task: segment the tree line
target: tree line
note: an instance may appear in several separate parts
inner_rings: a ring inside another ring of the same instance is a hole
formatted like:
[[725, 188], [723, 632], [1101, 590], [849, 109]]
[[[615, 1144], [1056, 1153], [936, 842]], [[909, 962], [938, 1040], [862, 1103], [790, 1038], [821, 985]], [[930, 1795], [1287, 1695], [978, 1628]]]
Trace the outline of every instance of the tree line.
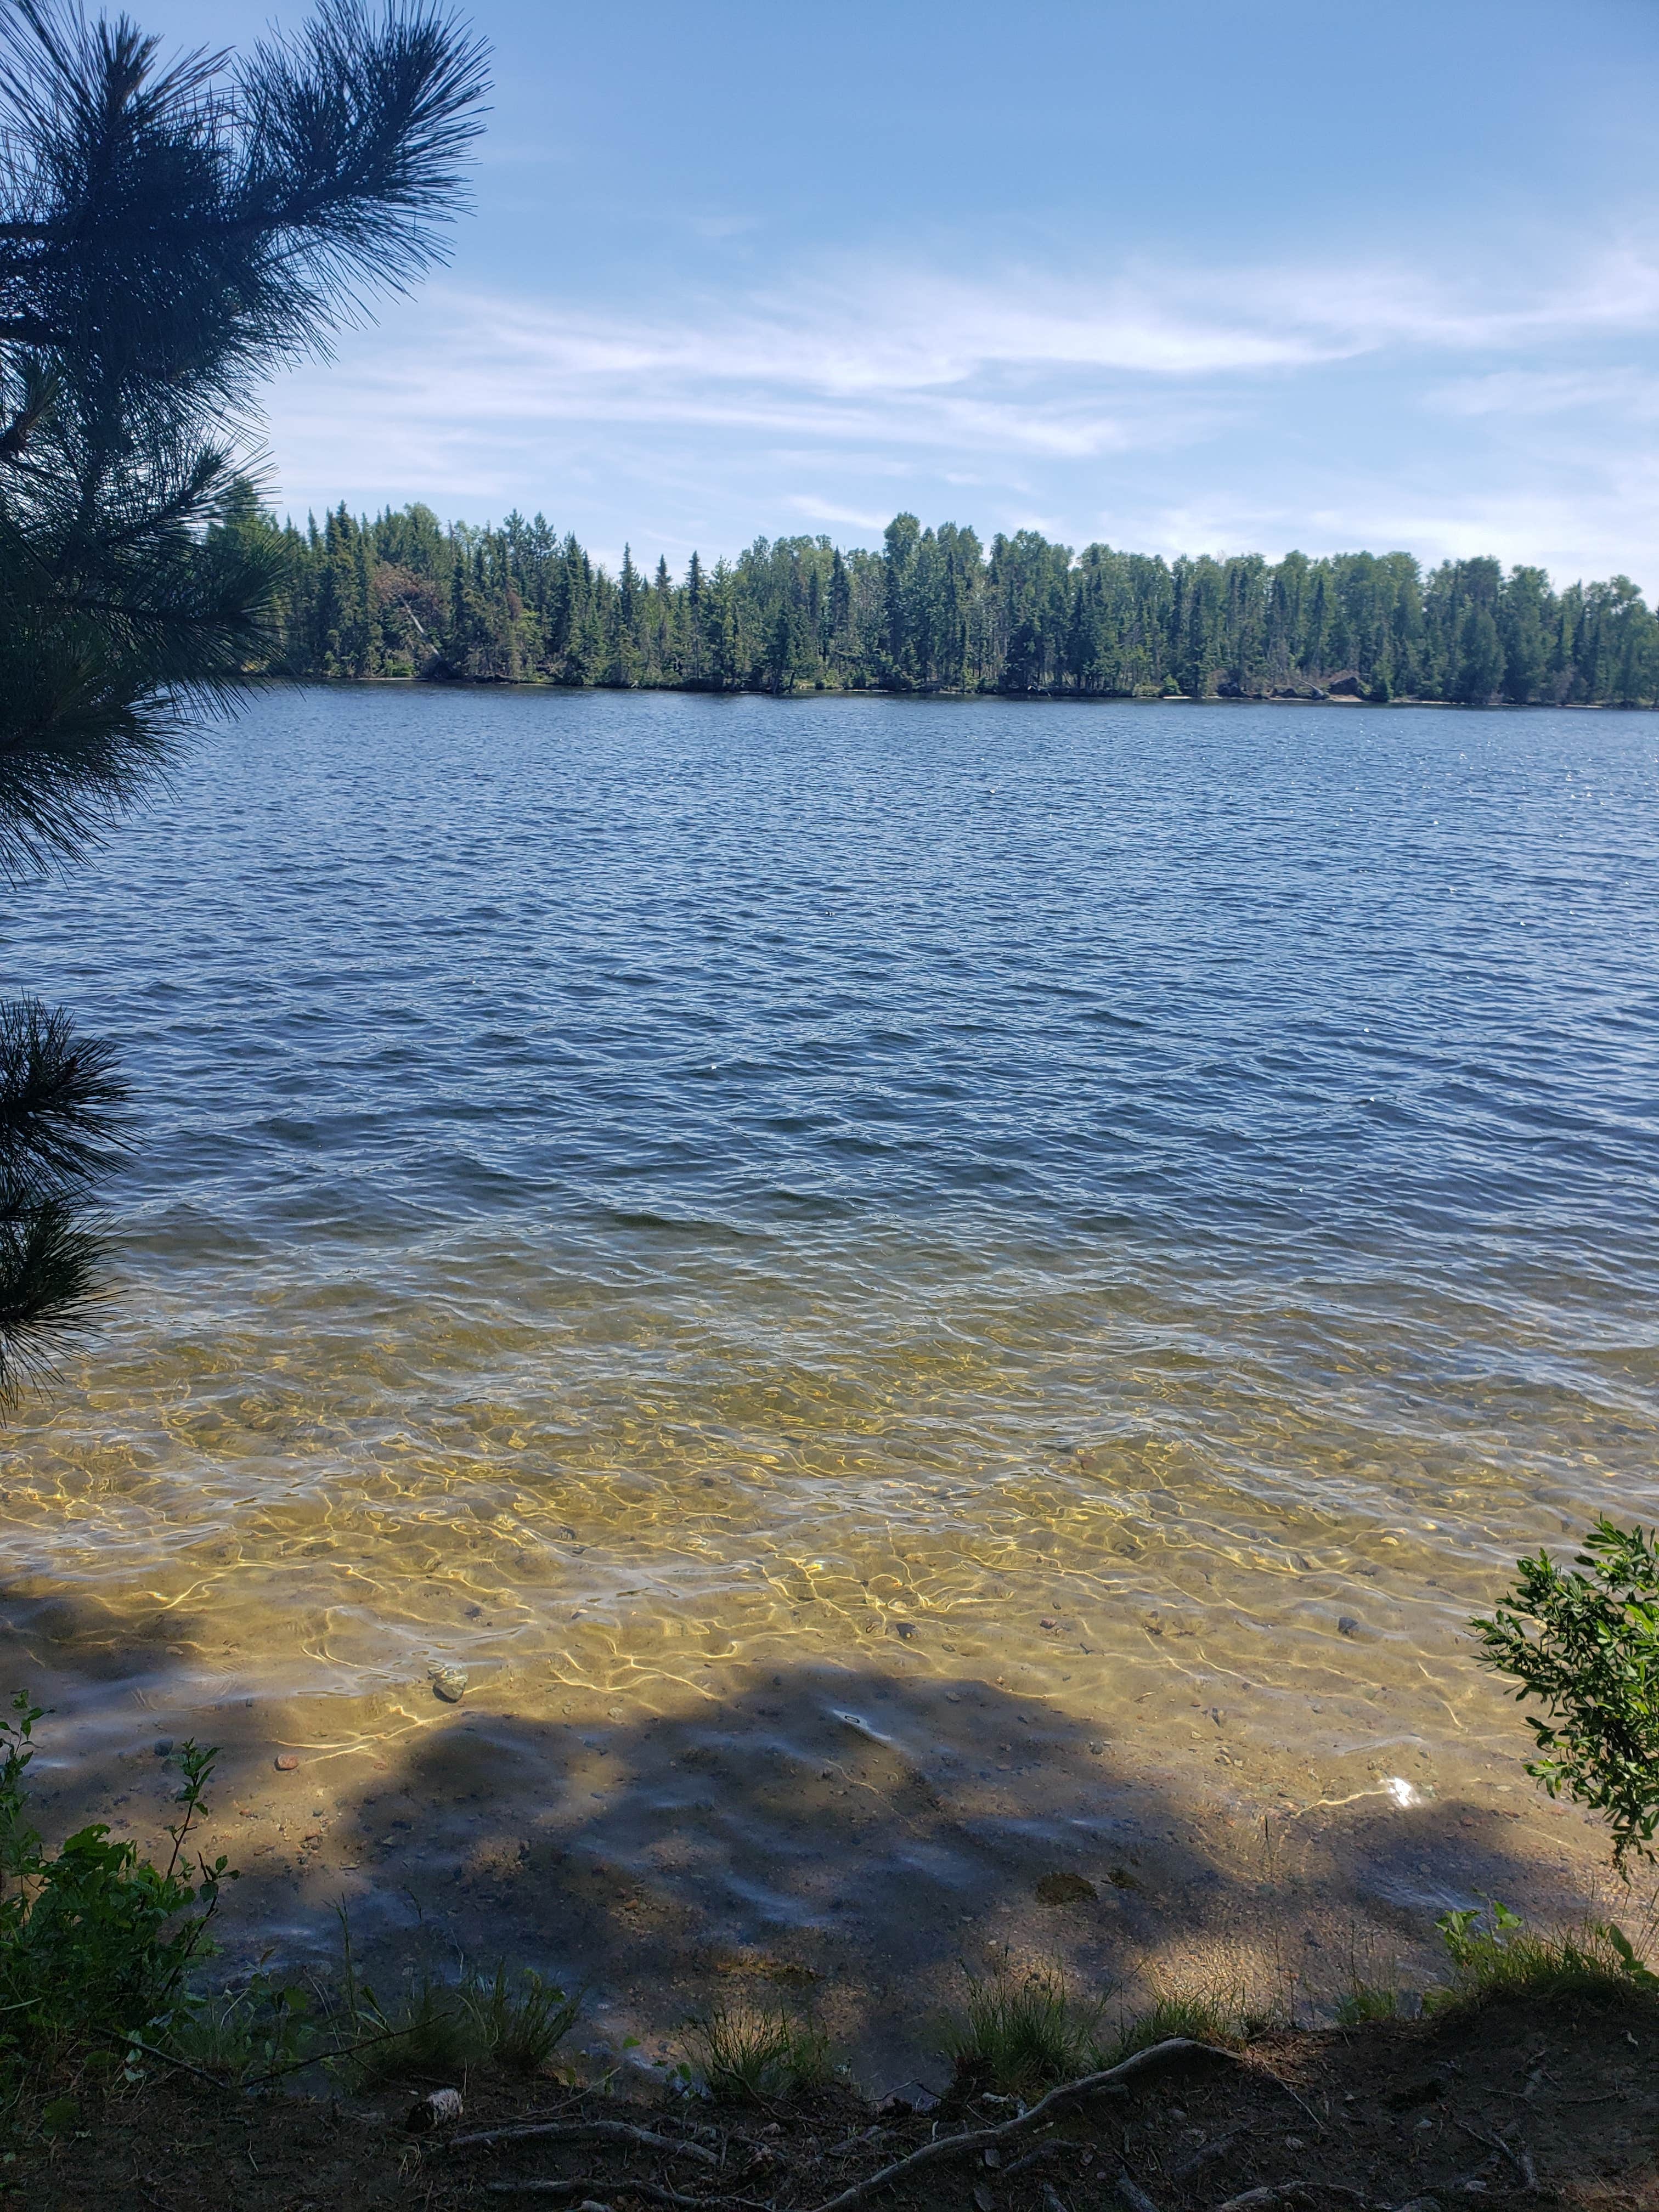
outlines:
[[569, 535], [514, 513], [500, 526], [443, 526], [425, 505], [355, 519], [343, 504], [319, 522], [279, 526], [249, 493], [222, 528], [282, 556], [283, 584], [264, 669], [292, 677], [394, 678], [789, 692], [805, 689], [1205, 697], [1304, 696], [1330, 690], [1372, 701], [1651, 705], [1659, 698], [1659, 621], [1627, 577], [1555, 588], [1543, 569], [1478, 557], [1425, 568], [1408, 553], [1163, 558], [1093, 544], [1079, 554], [1031, 531], [994, 537], [988, 550], [972, 528], [895, 517], [878, 550], [837, 548], [823, 535], [758, 539], [735, 560], [641, 569], [627, 550], [614, 575]]

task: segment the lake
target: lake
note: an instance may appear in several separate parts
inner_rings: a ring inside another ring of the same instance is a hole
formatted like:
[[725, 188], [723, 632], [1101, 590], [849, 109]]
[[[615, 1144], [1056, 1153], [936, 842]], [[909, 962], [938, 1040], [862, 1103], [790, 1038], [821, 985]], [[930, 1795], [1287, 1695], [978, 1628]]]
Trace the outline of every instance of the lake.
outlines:
[[[894, 2055], [963, 1957], [1059, 1958], [1094, 1980], [1175, 1974], [1228, 1947], [1319, 2003], [1361, 1953], [1420, 1974], [1435, 1911], [1486, 1895], [1574, 1909], [1595, 1893], [1601, 1842], [1525, 1778], [1526, 1729], [1463, 1633], [1524, 1547], [1558, 1542], [1597, 1510], [1655, 1516], [1659, 1266], [1659, 718], [1648, 714], [799, 699], [344, 687], [272, 691], [197, 744], [166, 803], [119, 830], [92, 869], [14, 897], [9, 973], [118, 1042], [136, 1088], [139, 1149], [113, 1193], [113, 1294], [96, 1332], [10, 1426], [3, 1482], [5, 1676], [54, 1708], [40, 1767], [56, 1821], [95, 1809], [153, 1836], [173, 1770], [152, 1747], [191, 1732], [227, 1747], [214, 1833], [247, 1870], [231, 1917], [299, 1951], [322, 1947], [339, 1896], [371, 1941], [408, 1929], [593, 1981], [598, 2033], [657, 2032], [701, 1990], [801, 1990]], [[459, 1705], [433, 1693], [441, 1668], [467, 1673]]]

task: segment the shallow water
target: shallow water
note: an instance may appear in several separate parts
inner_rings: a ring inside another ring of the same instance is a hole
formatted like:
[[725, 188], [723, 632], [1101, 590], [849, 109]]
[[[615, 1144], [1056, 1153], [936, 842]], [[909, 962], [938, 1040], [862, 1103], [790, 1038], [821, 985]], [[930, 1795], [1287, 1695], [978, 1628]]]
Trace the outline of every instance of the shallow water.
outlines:
[[[1345, 1800], [1369, 1823], [1511, 1820], [1502, 1878], [1578, 1894], [1595, 1853], [1576, 1822], [1534, 1818], [1516, 1711], [1472, 1667], [1461, 1626], [1520, 1551], [1610, 1509], [1655, 1512], [1659, 717], [748, 699], [389, 689], [274, 692], [198, 746], [167, 807], [122, 829], [93, 871], [13, 899], [9, 970], [119, 1042], [140, 1099], [142, 1146], [116, 1194], [118, 1281], [97, 1337], [7, 1439], [1, 1609], [15, 1677], [49, 1694], [64, 1807], [92, 1800], [155, 1734], [214, 1735], [298, 1941], [337, 1889], [374, 1901], [441, 1869], [483, 1933], [512, 1918], [540, 1836], [675, 1906], [674, 1942], [767, 1948], [863, 1914], [896, 1961], [1029, 1893], [1031, 1869], [1073, 1863], [1103, 1890], [1130, 1833], [1176, 1838], [1212, 1883], [1266, 1815], [1304, 1835]], [[1425, 1917], [1475, 1876], [1407, 1841], [1384, 1872], [1326, 1869], [1332, 1907]], [[572, 1972], [611, 1944], [538, 1910], [543, 1950]], [[825, 1841], [861, 1787], [899, 1824], [871, 1844]], [[306, 1757], [290, 1817], [266, 1755], [282, 1743]], [[469, 1672], [459, 1710], [433, 1699], [441, 1665]], [[389, 1790], [418, 1809], [388, 1837], [373, 1808]], [[149, 1767], [121, 1817], [154, 1821]]]

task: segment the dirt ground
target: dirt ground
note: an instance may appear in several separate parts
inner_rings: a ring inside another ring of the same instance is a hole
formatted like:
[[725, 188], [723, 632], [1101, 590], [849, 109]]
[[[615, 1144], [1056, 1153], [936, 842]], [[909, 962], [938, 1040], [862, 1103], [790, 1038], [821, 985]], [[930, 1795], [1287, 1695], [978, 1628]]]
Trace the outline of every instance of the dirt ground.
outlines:
[[[1659, 2013], [1650, 2004], [1583, 2001], [1503, 2005], [1433, 2022], [1268, 2033], [1234, 2059], [1182, 2056], [998, 2147], [951, 2155], [865, 2200], [895, 2212], [938, 2206], [963, 2212], [1209, 2212], [1249, 2191], [1269, 2192], [1240, 2212], [1281, 2205], [1399, 2207], [1428, 2197], [1438, 2206], [1569, 2203], [1632, 2212], [1659, 2207]], [[865, 2105], [850, 2091], [771, 2115], [678, 2097], [646, 2104], [559, 2086], [477, 2076], [459, 2084], [465, 2110], [456, 2125], [418, 2136], [406, 2126], [412, 2104], [436, 2084], [415, 2080], [365, 2100], [239, 2096], [178, 2077], [112, 2100], [53, 2142], [19, 2137], [0, 2170], [0, 2203], [59, 2212], [381, 2212], [549, 2202], [625, 2211], [660, 2203], [796, 2212], [823, 2205], [924, 2142], [1018, 2118], [1015, 2105], [988, 2098], [924, 2112]], [[532, 2118], [645, 2129], [653, 2144], [599, 2136], [469, 2147], [461, 2138]]]

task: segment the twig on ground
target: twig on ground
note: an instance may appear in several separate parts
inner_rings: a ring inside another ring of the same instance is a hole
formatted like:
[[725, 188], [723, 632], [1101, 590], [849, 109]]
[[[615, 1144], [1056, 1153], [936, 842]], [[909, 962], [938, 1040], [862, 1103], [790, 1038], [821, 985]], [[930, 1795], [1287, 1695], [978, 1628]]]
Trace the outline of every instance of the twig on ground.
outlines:
[[[244, 2092], [258, 2088], [315, 2065], [325, 2064], [390, 2039], [408, 2036], [410, 2031], [407, 2024], [389, 2027], [330, 2050], [317, 2052], [293, 2061], [238, 2084]], [[449, 2020], [456, 2014], [438, 2014], [439, 2020]]]
[[438, 2141], [429, 2148], [433, 2153], [450, 2153], [533, 2140], [554, 2140], [620, 2142], [673, 2156], [682, 2156], [717, 2169], [722, 2162], [716, 2154], [700, 2144], [659, 2135], [649, 2130], [614, 2120], [596, 2119], [574, 2122], [547, 2121], [520, 2123]]
[[773, 2212], [773, 2208], [756, 2199], [738, 2197], [691, 2197], [662, 2185], [639, 2179], [603, 2179], [591, 2176], [568, 2180], [536, 2179], [486, 2183], [486, 2193], [526, 2195], [568, 2203], [587, 2201], [586, 2192], [604, 2187], [618, 2193], [629, 2193], [650, 2203], [678, 2208], [691, 2208], [691, 2212]]
[[1062, 2138], [1050, 2137], [1003, 2168], [1000, 2176], [1005, 2180], [1029, 2169], [1064, 2151], [1068, 2147]]
[[1365, 2212], [1373, 2212], [1372, 2202], [1358, 2191], [1339, 2185], [1322, 2182], [1295, 2182], [1256, 2187], [1234, 2197], [1214, 2209], [1214, 2212], [1274, 2212], [1274, 2209], [1321, 2196], [1334, 2197], [1364, 2208]]
[[92, 2033], [121, 2049], [136, 2051], [143, 2056], [180, 2070], [221, 2091], [235, 2085], [189, 2062], [140, 2041], [134, 2034], [93, 2029]]
[[1050, 2183], [1045, 2181], [1042, 2185], [1042, 2196], [1044, 2212], [1068, 2212], [1068, 2209]]
[[1170, 2172], [1170, 2179], [1180, 2185], [1197, 2176], [1204, 2168], [1237, 2147], [1241, 2141], [1253, 2131], [1253, 2124], [1244, 2124], [1200, 2147]]
[[1326, 2132], [1326, 2123], [1315, 2109], [1291, 2084], [1266, 2067], [1256, 2069], [1262, 2079], [1270, 2082], [1297, 2104], [1306, 2115], [1318, 2134], [1322, 2136]]
[[858, 2148], [874, 2146], [884, 2139], [891, 2130], [880, 2125], [875, 2125], [859, 2135], [850, 2136], [825, 2151], [824, 2156], [836, 2157], [848, 2155]]
[[1115, 2180], [1116, 2191], [1131, 2212], [1158, 2212], [1158, 2209], [1126, 2167], [1121, 2166]]

